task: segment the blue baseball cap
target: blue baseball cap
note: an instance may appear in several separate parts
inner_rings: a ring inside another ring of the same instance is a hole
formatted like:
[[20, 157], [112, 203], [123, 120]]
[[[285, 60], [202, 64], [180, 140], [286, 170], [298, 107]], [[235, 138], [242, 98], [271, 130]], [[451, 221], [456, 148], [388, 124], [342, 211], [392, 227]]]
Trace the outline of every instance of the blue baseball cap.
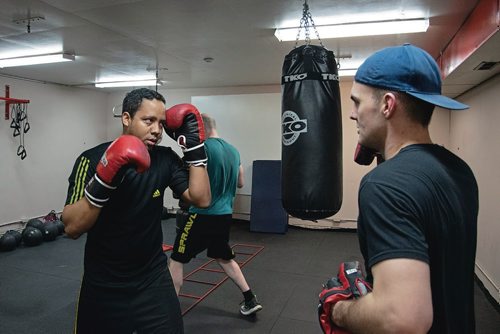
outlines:
[[416, 98], [440, 107], [453, 110], [462, 110], [470, 107], [445, 96], [441, 95], [441, 78], [440, 71], [436, 62], [426, 51], [410, 44], [405, 44], [401, 46], [390, 47], [379, 50], [365, 60], [358, 69], [354, 79], [357, 82], [374, 87], [407, 93]]

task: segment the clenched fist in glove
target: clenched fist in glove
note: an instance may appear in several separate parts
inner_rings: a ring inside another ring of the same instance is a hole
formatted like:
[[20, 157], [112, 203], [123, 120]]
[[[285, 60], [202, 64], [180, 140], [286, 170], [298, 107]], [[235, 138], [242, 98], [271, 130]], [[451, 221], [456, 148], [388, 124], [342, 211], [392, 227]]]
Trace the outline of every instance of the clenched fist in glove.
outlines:
[[320, 324], [325, 334], [347, 334], [347, 331], [335, 325], [331, 319], [332, 308], [339, 301], [358, 298], [372, 291], [371, 285], [364, 280], [358, 261], [354, 261], [352, 262], [345, 262], [340, 265], [337, 277], [332, 277], [323, 285], [323, 289], [319, 295], [318, 315]]
[[202, 118], [196, 107], [190, 104], [178, 104], [166, 110], [165, 132], [178, 143], [184, 154], [184, 161], [188, 164], [195, 166], [205, 166], [207, 163], [207, 157], [204, 146], [205, 134]]
[[377, 165], [385, 161], [385, 160], [381, 154], [373, 149], [369, 148], [366, 147], [358, 143], [355, 152], [354, 157], [354, 161], [359, 164], [362, 165], [370, 165], [373, 161], [376, 157], [377, 159]]
[[137, 137], [130, 135], [122, 135], [110, 144], [97, 165], [95, 174], [89, 182], [85, 189], [85, 195], [88, 201], [93, 205], [97, 207], [102, 207], [109, 199], [112, 190], [116, 189], [118, 184], [121, 182], [126, 169], [135, 166], [137, 172], [141, 173], [148, 169], [150, 165], [150, 156], [146, 145]]

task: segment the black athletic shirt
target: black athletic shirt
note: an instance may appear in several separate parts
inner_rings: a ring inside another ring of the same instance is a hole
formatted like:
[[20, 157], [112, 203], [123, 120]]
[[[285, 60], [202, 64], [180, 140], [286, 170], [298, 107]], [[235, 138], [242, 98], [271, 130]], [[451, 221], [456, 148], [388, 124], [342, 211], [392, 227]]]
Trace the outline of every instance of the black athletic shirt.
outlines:
[[[85, 278], [94, 284], [106, 287], [134, 287], [146, 283], [166, 267], [166, 257], [162, 250], [162, 239], [161, 219], [164, 191], [168, 186], [177, 194], [182, 194], [188, 187], [188, 170], [183, 167], [182, 159], [169, 147], [156, 146], [150, 151], [151, 167], [141, 175], [132, 168], [128, 169], [121, 184], [112, 192], [110, 200], [103, 208], [95, 224], [87, 233], [84, 262]], [[84, 188], [95, 172], [97, 164], [111, 141], [97, 146], [82, 153], [77, 159], [70, 177], [66, 204], [72, 204], [84, 196]]]
[[360, 245], [370, 281], [372, 266], [384, 260], [398, 258], [407, 258], [420, 260], [429, 264], [430, 268], [434, 320], [430, 333], [475, 333], [473, 286], [477, 231], [478, 199], [478, 188], [474, 175], [466, 163], [444, 148], [437, 145], [411, 145], [402, 149], [396, 156], [384, 162], [365, 176], [361, 182], [359, 192], [359, 207], [358, 230]]

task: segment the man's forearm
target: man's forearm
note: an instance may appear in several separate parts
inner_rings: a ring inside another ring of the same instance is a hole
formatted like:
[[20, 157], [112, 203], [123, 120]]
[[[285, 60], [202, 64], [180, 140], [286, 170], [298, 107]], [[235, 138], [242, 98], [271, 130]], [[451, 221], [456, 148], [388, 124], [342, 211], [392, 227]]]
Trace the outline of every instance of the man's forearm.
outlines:
[[430, 284], [430, 272], [428, 264], [419, 260], [397, 258], [377, 263], [372, 269], [374, 280], [372, 292], [358, 299], [351, 301], [342, 301], [334, 305], [332, 312], [332, 321], [353, 333], [427, 333], [432, 326], [433, 316], [432, 294]]
[[65, 206], [61, 215], [63, 223], [65, 226], [65, 233], [73, 239], [76, 239], [93, 227], [101, 210], [101, 208], [93, 206], [87, 199], [86, 197], [83, 197], [75, 203]]
[[383, 298], [382, 300], [375, 298], [375, 294], [371, 293], [356, 300], [341, 301], [335, 304], [332, 310], [331, 318], [336, 325], [346, 329], [352, 333], [395, 333], [399, 334], [404, 333], [426, 333], [429, 328], [424, 320], [412, 319], [406, 317], [398, 311], [398, 306]]
[[209, 207], [211, 200], [211, 195], [209, 179], [207, 174], [206, 167], [200, 166], [190, 166], [189, 169], [190, 173], [189, 180], [189, 185], [187, 197], [188, 202], [192, 204], [197, 207]]
[[384, 320], [385, 315], [384, 314], [383, 309], [378, 309], [375, 307], [375, 301], [372, 293], [371, 293], [356, 300], [347, 300], [336, 303], [332, 309], [332, 321], [338, 326], [348, 330], [352, 333], [388, 333]]
[[348, 301], [340, 301], [336, 303], [332, 309], [332, 311], [331, 318], [336, 325], [340, 327], [347, 328], [349, 311], [350, 306], [355, 302], [354, 300], [350, 300]]

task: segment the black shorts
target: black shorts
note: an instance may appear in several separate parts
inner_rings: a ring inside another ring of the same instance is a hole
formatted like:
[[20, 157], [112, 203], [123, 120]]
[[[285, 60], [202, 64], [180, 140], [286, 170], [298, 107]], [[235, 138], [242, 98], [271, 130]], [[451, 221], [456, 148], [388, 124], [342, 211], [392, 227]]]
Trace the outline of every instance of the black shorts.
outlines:
[[208, 257], [216, 259], [230, 260], [234, 258], [235, 254], [229, 245], [229, 234], [232, 221], [232, 214], [219, 215], [190, 214], [178, 230], [171, 257], [174, 260], [183, 263], [187, 263], [198, 254], [206, 249]]
[[79, 297], [75, 322], [75, 334], [102, 334], [161, 333], [180, 334], [184, 333], [181, 311], [179, 301], [175, 291], [169, 271], [166, 267], [159, 277], [145, 287], [137, 288], [107, 288], [96, 286], [83, 279]]

